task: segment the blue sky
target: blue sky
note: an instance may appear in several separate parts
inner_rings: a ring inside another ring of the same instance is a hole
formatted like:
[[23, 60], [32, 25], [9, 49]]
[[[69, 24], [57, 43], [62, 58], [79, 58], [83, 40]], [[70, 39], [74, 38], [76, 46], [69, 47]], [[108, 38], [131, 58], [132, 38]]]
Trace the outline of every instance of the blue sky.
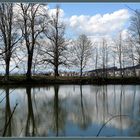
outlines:
[[120, 9], [128, 9], [127, 6], [128, 6], [133, 9], [140, 9], [140, 3], [50, 3], [48, 4], [50, 8], [55, 8], [56, 4], [59, 4], [61, 9], [63, 9], [67, 17], [77, 14], [75, 15], [82, 15], [80, 14], [89, 15], [93, 15], [99, 13], [101, 14], [108, 13], [116, 11]]
[[[50, 3], [48, 5], [50, 9], [54, 9], [56, 6], [58, 4], [63, 11], [64, 15], [63, 18], [66, 19], [67, 19], [68, 25], [69, 28], [67, 28], [68, 34], [70, 37], [81, 34], [82, 33], [86, 34], [88, 36], [103, 35], [107, 34], [106, 35], [114, 33], [116, 34], [116, 31], [120, 31], [122, 30], [126, 31], [126, 29], [129, 25], [129, 20], [131, 11], [128, 7], [132, 8], [133, 9], [140, 9], [140, 3]], [[80, 16], [82, 15], [83, 17]], [[84, 26], [87, 25], [86, 27]], [[99, 33], [98, 31], [99, 28]]]

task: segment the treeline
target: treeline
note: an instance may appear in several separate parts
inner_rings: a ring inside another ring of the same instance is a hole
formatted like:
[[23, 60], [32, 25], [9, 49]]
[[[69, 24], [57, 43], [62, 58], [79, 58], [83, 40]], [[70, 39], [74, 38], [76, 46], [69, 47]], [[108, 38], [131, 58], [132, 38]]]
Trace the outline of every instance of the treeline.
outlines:
[[[119, 65], [120, 69], [122, 69], [127, 65], [133, 65], [140, 64], [140, 10], [132, 10], [132, 16], [130, 20], [130, 26], [129, 31], [127, 37], [122, 36], [122, 32], [120, 32], [118, 38], [116, 34], [115, 39], [110, 41], [104, 37], [98, 43], [97, 41], [93, 42], [89, 37], [84, 34], [79, 35], [76, 39], [71, 39], [66, 37], [66, 24], [62, 18], [61, 13], [61, 9], [57, 5], [54, 13], [50, 14], [47, 4], [27, 3], [0, 3], [0, 57], [1, 63], [5, 70], [5, 79], [8, 80], [9, 78], [10, 72], [16, 68], [20, 71], [25, 64], [26, 77], [29, 81], [31, 79], [32, 73], [36, 73], [38, 69], [47, 70], [47, 66], [53, 68], [55, 77], [59, 76], [59, 69], [61, 66], [70, 69], [78, 67], [81, 77], [84, 69], [92, 63], [92, 69], [96, 69], [101, 68], [105, 69], [111, 65], [115, 66]], [[10, 67], [12, 62], [15, 66], [16, 67]], [[120, 74], [123, 75], [123, 72]]]

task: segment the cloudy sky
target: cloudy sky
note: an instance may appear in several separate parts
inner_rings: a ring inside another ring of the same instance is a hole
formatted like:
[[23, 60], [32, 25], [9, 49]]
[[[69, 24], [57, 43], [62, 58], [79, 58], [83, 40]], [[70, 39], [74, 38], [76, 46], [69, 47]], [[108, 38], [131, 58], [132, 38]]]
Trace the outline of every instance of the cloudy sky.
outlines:
[[[52, 12], [53, 14], [55, 7], [56, 9], [56, 5], [59, 5], [61, 10], [61, 14], [62, 18], [66, 24], [67, 28], [66, 29], [66, 35], [68, 39], [76, 39], [78, 35], [85, 33], [93, 42], [98, 39], [102, 39], [102, 37], [107, 37], [108, 40], [113, 37], [113, 38], [117, 36], [117, 32], [122, 32], [124, 38], [127, 33], [127, 29], [129, 25], [129, 22], [132, 11], [129, 9], [140, 9], [140, 3], [48, 3], [49, 10], [50, 14]], [[93, 68], [92, 63], [90, 63], [89, 68]], [[16, 71], [16, 70], [17, 69], [13, 70]]]
[[[129, 26], [131, 14], [132, 14], [132, 10], [130, 9], [140, 9], [140, 3], [59, 3], [49, 3], [48, 6], [50, 11], [53, 12], [56, 7], [57, 4], [60, 6], [62, 18], [66, 24], [66, 34], [68, 38], [73, 39], [74, 39], [79, 35], [84, 33], [85, 34], [94, 42], [99, 41], [99, 43], [102, 39], [102, 37], [106, 37], [107, 40], [111, 39], [111, 40], [116, 38], [118, 34], [118, 33], [122, 32], [122, 37], [124, 37], [125, 38], [127, 34], [127, 30]], [[88, 67], [90, 68], [93, 67], [91, 62]], [[109, 63], [111, 67], [112, 63], [112, 61]]]
[[[129, 25], [129, 21], [128, 23], [130, 17], [131, 11], [128, 7], [132, 8], [133, 9], [138, 9], [140, 8], [140, 4], [138, 3], [59, 3], [60, 7], [62, 10], [62, 14], [67, 24], [68, 34], [67, 34], [70, 38], [73, 36], [78, 35], [82, 33], [84, 33], [89, 36], [94, 36], [109, 35], [113, 36], [112, 35], [116, 34], [116, 32], [124, 30], [124, 33]], [[49, 3], [48, 5], [50, 9], [52, 9], [56, 7], [56, 3]]]

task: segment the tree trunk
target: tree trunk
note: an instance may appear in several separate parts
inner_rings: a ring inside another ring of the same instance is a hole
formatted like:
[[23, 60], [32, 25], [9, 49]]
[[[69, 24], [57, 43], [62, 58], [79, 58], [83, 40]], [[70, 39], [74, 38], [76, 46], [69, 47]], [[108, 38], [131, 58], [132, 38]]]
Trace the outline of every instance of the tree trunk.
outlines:
[[82, 77], [83, 73], [83, 69], [81, 67], [80, 72], [80, 77]]
[[98, 63], [98, 53], [96, 48], [96, 54], [95, 67], [96, 73], [96, 77], [99, 78], [98, 75], [97, 67]]
[[135, 65], [133, 68], [134, 77], [137, 77], [136, 72]]
[[55, 73], [55, 77], [58, 77], [59, 76], [58, 67], [56, 64], [54, 71]]
[[123, 77], [123, 69], [121, 67], [120, 73], [122, 79]]
[[5, 76], [6, 80], [9, 80], [9, 74], [10, 62], [10, 58], [7, 58], [5, 62], [6, 63], [6, 67]]
[[114, 64], [113, 75], [114, 79], [115, 77], [115, 65], [116, 67], [115, 60], [115, 56], [114, 59]]
[[134, 55], [132, 53], [132, 57], [133, 67], [133, 71], [134, 77], [136, 77], [136, 73], [134, 60]]
[[122, 62], [120, 58], [120, 75], [122, 79], [123, 77], [123, 73]]
[[28, 62], [27, 69], [26, 78], [27, 80], [31, 80], [32, 72], [31, 74], [32, 64], [33, 53], [29, 53], [28, 56]]

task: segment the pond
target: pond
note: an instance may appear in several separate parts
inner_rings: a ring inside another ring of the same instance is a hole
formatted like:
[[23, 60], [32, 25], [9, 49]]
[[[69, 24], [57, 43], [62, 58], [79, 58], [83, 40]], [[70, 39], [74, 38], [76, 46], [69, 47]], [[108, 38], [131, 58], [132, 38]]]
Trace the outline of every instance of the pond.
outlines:
[[63, 85], [47, 86], [48, 85], [40, 87], [29, 87], [31, 86], [23, 87], [0, 87], [0, 136], [19, 137], [33, 136], [42, 137], [54, 137], [58, 136], [65, 137], [79, 137], [83, 136], [87, 137], [106, 136], [104, 137], [125, 136], [140, 136], [140, 85], [109, 85], [105, 86], [85, 85]]

